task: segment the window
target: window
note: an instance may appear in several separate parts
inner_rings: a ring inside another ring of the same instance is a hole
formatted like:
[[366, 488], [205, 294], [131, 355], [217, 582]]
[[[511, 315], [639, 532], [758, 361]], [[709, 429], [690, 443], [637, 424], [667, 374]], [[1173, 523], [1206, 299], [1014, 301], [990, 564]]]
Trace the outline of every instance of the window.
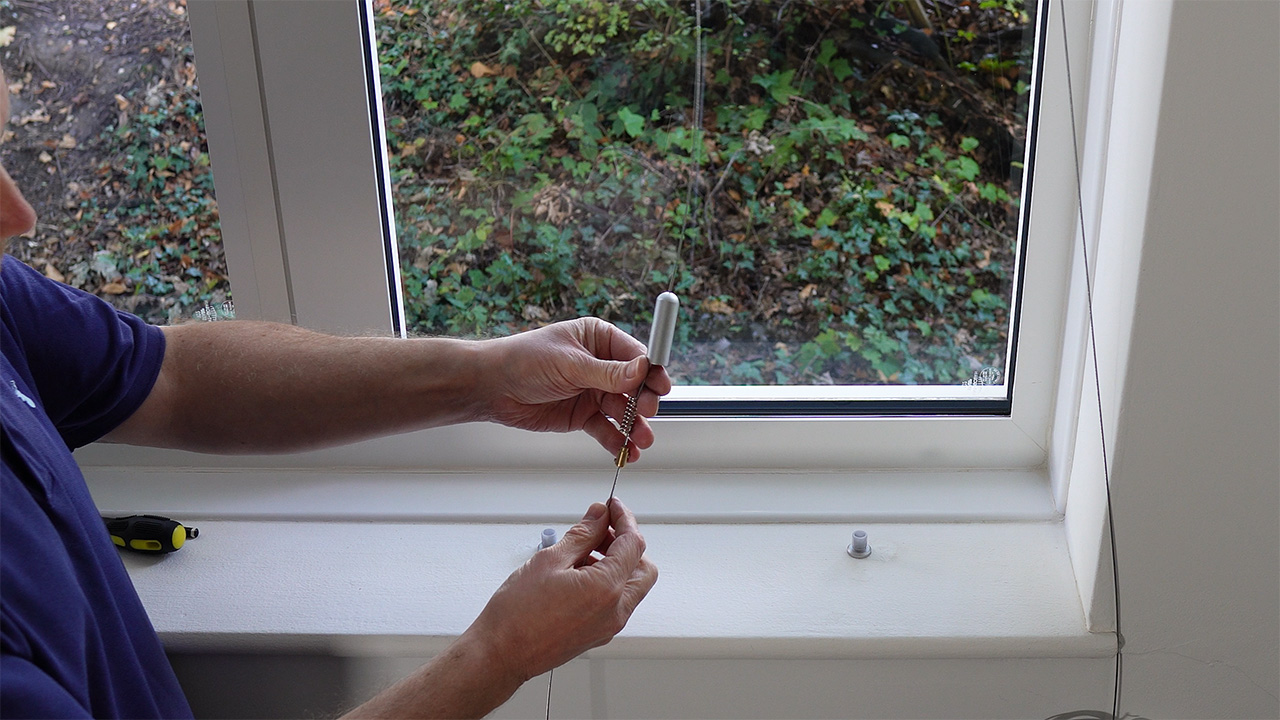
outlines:
[[[1101, 658], [1113, 650], [1109, 637], [1083, 632], [1077, 600], [1093, 596], [1071, 584], [1069, 561], [1100, 557], [1090, 550], [1068, 553], [1048, 490], [1046, 460], [1054, 394], [1079, 397], [1079, 388], [1059, 380], [1075, 224], [1075, 182], [1060, 35], [1047, 33], [1033, 193], [1037, 209], [1029, 221], [1013, 392], [1016, 401], [1004, 415], [835, 415], [659, 417], [659, 447], [627, 473], [625, 495], [654, 525], [653, 547], [666, 546], [680, 568], [702, 566], [707, 541], [726, 557], [759, 540], [760, 522], [776, 523], [767, 563], [748, 558], [740, 578], [827, 580], [820, 570], [832, 555], [841, 560], [850, 517], [895, 525], [956, 581], [943, 584], [972, 590], [974, 613], [953, 613], [954, 626], [933, 623], [934, 573], [921, 587], [918, 563], [869, 586], [905, 624], [876, 624], [869, 633], [943, 643], [911, 647], [953, 652], [957, 638], [970, 638], [978, 654], [1026, 653], [1028, 637], [1043, 635], [1051, 654]], [[346, 0], [312, 0], [304, 14], [284, 3], [225, 0], [194, 3], [191, 10], [228, 251], [240, 314], [351, 332], [405, 328], [399, 281], [384, 259], [396, 254], [389, 163], [381, 168], [381, 104], [376, 101], [368, 7]], [[494, 426], [462, 426], [285, 458], [217, 458], [91, 448], [96, 479], [127, 502], [142, 496], [212, 518], [259, 519], [266, 533], [280, 517], [412, 521], [433, 537], [467, 537], [493, 557], [523, 562], [524, 524], [551, 522], [601, 493], [606, 456], [586, 437], [523, 433]], [[1021, 605], [1037, 609], [1014, 633], [984, 593], [1008, 577], [1010, 556], [1032, 569], [1038, 594]], [[637, 630], [656, 639], [686, 638], [698, 619], [677, 602], [663, 623]], [[1093, 4], [1068, 3], [1073, 59], [1085, 58]], [[976, 543], [1014, 549], [979, 567], [944, 550]], [[344, 523], [300, 523], [322, 547], [348, 547]], [[1103, 66], [1096, 109], [1082, 106], [1084, 67], [1075, 67], [1077, 117], [1109, 111]], [[762, 628], [789, 655], [811, 627]], [[165, 625], [169, 633], [225, 632], [225, 628], [182, 624], [194, 615], [184, 605]], [[840, 608], [840, 588], [814, 587], [819, 613]], [[359, 553], [328, 574], [342, 591], [350, 588], [349, 564], [366, 564]], [[418, 542], [433, 562], [454, 556], [451, 542]], [[929, 598], [922, 615], [902, 614], [899, 599]], [[448, 634], [437, 625], [416, 624], [407, 635]], [[316, 633], [310, 625], [268, 628], [267, 632]], [[775, 606], [789, 609], [795, 584], [786, 585]], [[730, 633], [736, 653], [756, 629]], [[1107, 55], [1108, 26], [1101, 24], [1098, 58]], [[807, 550], [820, 544], [829, 550], [815, 566]], [[742, 594], [729, 582], [707, 598]], [[482, 601], [487, 586], [453, 607]], [[953, 392], [983, 392], [982, 386], [959, 386]], [[326, 562], [342, 553], [307, 553]], [[227, 623], [241, 633], [243, 612]], [[807, 646], [825, 657], [832, 645]], [[864, 586], [859, 575], [842, 581]]]
[[775, 11], [762, 3], [628, 3], [606, 7], [591, 0], [477, 6], [452, 0], [421, 0], [372, 8], [408, 327], [434, 333], [502, 333], [581, 314], [596, 314], [641, 334], [652, 297], [669, 288], [687, 300], [672, 374], [700, 400], [669, 403], [666, 412], [780, 414], [1007, 412], [1010, 340], [1016, 331], [1015, 281], [1037, 16], [1034, 2], [967, 4], [913, 17], [911, 4], [792, 4]]
[[58, 5], [0, 3], [0, 26], [13, 32], [0, 35], [0, 44], [13, 101], [12, 137], [1, 147], [5, 165], [19, 181], [40, 220], [32, 237], [14, 242], [8, 251], [48, 276], [97, 295], [158, 325], [196, 317], [215, 319], [233, 314], [186, 12], [186, 0], [163, 3], [101, 0]]
[[[398, 268], [387, 269], [386, 257], [399, 255], [392, 226], [394, 189], [389, 159], [381, 154], [382, 108], [368, 88], [380, 85], [370, 60], [374, 42], [371, 6], [333, 0], [311, 4], [307, 14], [292, 13], [286, 3], [200, 3], [191, 8], [197, 52], [209, 46], [209, 60], [200, 60], [212, 147], [221, 183], [243, 194], [221, 197], [232, 271], [237, 277], [237, 309], [246, 316], [294, 319], [313, 328], [368, 332], [407, 327], [400, 304]], [[869, 416], [844, 418], [803, 405], [788, 417], [672, 417], [659, 421], [680, 426], [679, 432], [661, 432], [663, 452], [648, 459], [652, 467], [838, 468], [843, 467], [1037, 467], [1044, 462], [1061, 339], [1061, 318], [1071, 254], [1074, 184], [1060, 47], [1050, 33], [1043, 69], [1043, 112], [1035, 127], [1038, 140], [1032, 191], [1037, 204], [1023, 231], [1032, 240], [1018, 281], [1024, 289], [1013, 356], [1018, 372], [994, 395], [990, 386], [922, 386], [906, 390], [926, 402], [896, 418], [882, 406]], [[595, 466], [599, 459], [588, 443], [534, 438], [494, 427], [469, 427], [454, 434], [436, 432], [383, 456], [384, 462], [459, 467], [476, 463], [476, 446], [503, 449], [484, 461], [493, 467], [522, 466], [531, 455], [561, 466]], [[956, 409], [927, 404], [965, 398], [1002, 403], [998, 414], [956, 418]], [[680, 386], [663, 409], [705, 399], [707, 390]], [[792, 388], [793, 400], [827, 400], [828, 387]], [[241, 274], [232, 248], [246, 248], [249, 261]], [[256, 112], [230, 112], [239, 102]]]

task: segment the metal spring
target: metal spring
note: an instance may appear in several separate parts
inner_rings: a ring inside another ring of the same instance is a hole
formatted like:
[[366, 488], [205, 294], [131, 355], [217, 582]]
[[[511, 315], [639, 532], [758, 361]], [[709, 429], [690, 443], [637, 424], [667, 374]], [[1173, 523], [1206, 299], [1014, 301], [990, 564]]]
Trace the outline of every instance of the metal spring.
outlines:
[[620, 428], [624, 436], [624, 441], [615, 462], [616, 466], [620, 469], [626, 465], [629, 454], [629, 446], [637, 409], [639, 390], [636, 393], [632, 394], [627, 403], [620, 424]]

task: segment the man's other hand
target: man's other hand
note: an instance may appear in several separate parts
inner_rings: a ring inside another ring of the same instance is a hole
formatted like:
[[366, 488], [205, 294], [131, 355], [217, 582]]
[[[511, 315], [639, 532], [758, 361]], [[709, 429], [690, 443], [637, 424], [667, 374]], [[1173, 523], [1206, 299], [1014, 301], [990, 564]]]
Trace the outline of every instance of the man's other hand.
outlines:
[[637, 528], [634, 516], [615, 498], [608, 507], [600, 503], [593, 504], [581, 522], [569, 530], [557, 545], [540, 550], [501, 585], [474, 623], [449, 647], [418, 670], [349, 713], [347, 718], [483, 717], [507, 700], [525, 681], [562, 664], [589, 649], [609, 642], [622, 628], [657, 580], [657, 568], [644, 556], [645, 544]]
[[589, 649], [608, 643], [625, 625], [635, 609], [657, 580], [657, 567], [644, 556], [645, 544], [632, 513], [615, 497], [608, 508], [599, 502], [592, 505], [581, 522], [571, 528], [557, 544], [539, 551], [504, 582], [468, 631], [490, 647], [496, 660], [521, 682], [565, 663]]

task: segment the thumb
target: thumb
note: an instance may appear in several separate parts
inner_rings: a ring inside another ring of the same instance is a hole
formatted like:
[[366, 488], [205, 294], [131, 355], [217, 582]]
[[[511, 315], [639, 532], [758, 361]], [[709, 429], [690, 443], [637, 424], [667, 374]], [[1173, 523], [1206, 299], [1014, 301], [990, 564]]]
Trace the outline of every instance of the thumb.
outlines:
[[562, 560], [571, 566], [590, 555], [603, 541], [608, 527], [607, 508], [603, 503], [596, 502], [591, 505], [581, 521], [569, 529], [555, 547]]
[[591, 376], [587, 383], [592, 388], [613, 394], [634, 393], [643, 380], [647, 371], [647, 359], [642, 355], [628, 361], [620, 361], [598, 360], [587, 370]]

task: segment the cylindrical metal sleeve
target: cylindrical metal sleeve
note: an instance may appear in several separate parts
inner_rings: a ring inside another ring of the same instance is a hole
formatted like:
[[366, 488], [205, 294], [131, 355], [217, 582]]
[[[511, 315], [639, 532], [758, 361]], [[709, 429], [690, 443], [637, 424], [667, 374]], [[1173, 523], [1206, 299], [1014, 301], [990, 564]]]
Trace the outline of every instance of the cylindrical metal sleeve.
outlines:
[[679, 307], [679, 301], [676, 295], [670, 292], [663, 292], [657, 298], [654, 311], [654, 318], [648, 345], [648, 358], [651, 364], [659, 366], [666, 366], [670, 359], [675, 326]]

